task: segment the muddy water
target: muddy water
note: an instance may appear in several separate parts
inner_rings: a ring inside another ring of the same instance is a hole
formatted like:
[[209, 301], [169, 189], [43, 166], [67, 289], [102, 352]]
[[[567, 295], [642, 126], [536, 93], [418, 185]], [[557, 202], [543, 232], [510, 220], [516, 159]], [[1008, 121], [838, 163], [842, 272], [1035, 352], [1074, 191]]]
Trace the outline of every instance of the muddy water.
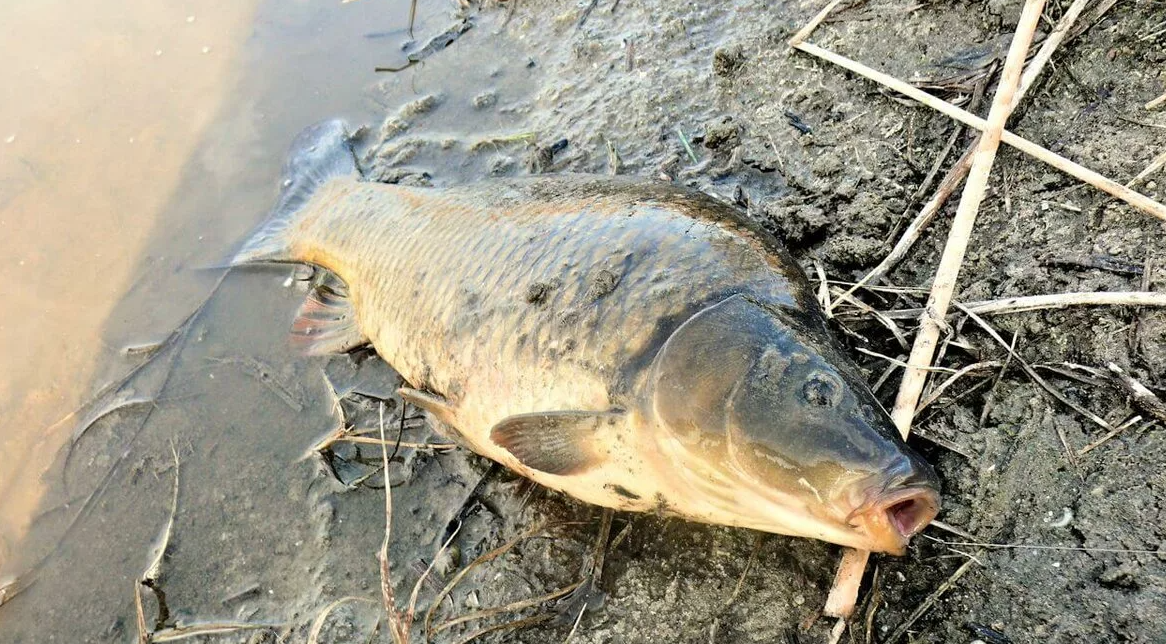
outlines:
[[109, 354], [100, 333], [121, 295], [135, 276], [133, 271], [156, 219], [176, 188], [183, 167], [232, 88], [256, 2], [205, 0], [177, 5], [131, 0], [108, 3], [14, 0], [0, 9], [7, 34], [0, 44], [5, 65], [4, 98], [0, 102], [0, 258], [0, 282], [5, 283], [4, 313], [0, 320], [0, 417], [5, 425], [0, 444], [0, 562], [7, 558], [7, 546], [20, 536], [41, 495], [37, 480], [66, 434], [65, 423], [51, 425], [86, 396], [96, 362]]
[[[0, 44], [5, 63], [4, 97], [0, 104], [0, 281], [5, 284], [0, 337], [0, 576], [9, 580], [51, 553], [30, 590], [0, 610], [0, 632], [12, 627], [17, 638], [33, 626], [32, 604], [60, 598], [60, 586], [76, 586], [77, 598], [90, 597], [103, 579], [124, 577], [141, 564], [112, 543], [140, 533], [148, 546], [158, 524], [142, 517], [154, 500], [116, 494], [109, 504], [128, 503], [94, 521], [104, 527], [88, 532], [73, 512], [108, 473], [158, 477], [149, 458], [133, 452], [116, 415], [85, 432], [74, 465], [62, 466], [65, 446], [83, 417], [68, 414], [140, 363], [119, 349], [165, 337], [208, 296], [222, 272], [214, 269], [270, 206], [284, 149], [298, 130], [318, 119], [342, 115], [359, 124], [379, 117], [389, 96], [407, 100], [413, 91], [409, 79], [386, 80], [373, 72], [374, 65], [400, 62], [408, 1], [341, 3], [328, 0], [286, 2], [195, 0], [177, 5], [128, 0], [98, 4], [13, 0], [0, 8], [7, 35]], [[253, 291], [271, 292], [261, 269], [259, 281], [244, 285], [239, 306], [216, 319], [222, 337], [265, 340], [281, 353], [283, 319], [276, 325], [265, 315], [240, 315], [254, 300]], [[128, 594], [120, 592], [75, 608], [103, 622], [86, 624], [80, 616], [62, 623], [59, 634], [80, 639], [109, 639], [109, 626], [123, 621]], [[222, 377], [240, 408], [224, 403], [207, 413], [264, 414], [264, 406], [250, 400], [271, 390], [236, 372]], [[443, 5], [418, 12], [417, 32], [448, 21]], [[283, 406], [284, 422], [291, 423], [313, 398], [295, 386], [293, 409]], [[183, 408], [166, 441], [205, 420]], [[180, 381], [175, 399], [195, 402], [201, 395]], [[189, 379], [211, 375], [201, 358], [189, 366]], [[128, 390], [145, 393], [153, 383], [148, 373]], [[205, 481], [233, 474], [213, 467], [203, 473]], [[109, 524], [139, 524], [140, 530], [109, 530]], [[297, 297], [277, 292], [274, 306]], [[298, 452], [277, 461], [293, 462]]]

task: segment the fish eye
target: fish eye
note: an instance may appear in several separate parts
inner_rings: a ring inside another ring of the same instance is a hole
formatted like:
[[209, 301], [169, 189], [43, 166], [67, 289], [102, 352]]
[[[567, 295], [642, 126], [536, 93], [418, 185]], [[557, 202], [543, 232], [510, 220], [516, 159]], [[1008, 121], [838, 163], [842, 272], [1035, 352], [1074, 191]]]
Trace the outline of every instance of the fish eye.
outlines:
[[841, 400], [842, 394], [841, 382], [835, 377], [829, 374], [819, 372], [811, 374], [802, 387], [802, 398], [812, 406], [831, 407], [837, 406]]

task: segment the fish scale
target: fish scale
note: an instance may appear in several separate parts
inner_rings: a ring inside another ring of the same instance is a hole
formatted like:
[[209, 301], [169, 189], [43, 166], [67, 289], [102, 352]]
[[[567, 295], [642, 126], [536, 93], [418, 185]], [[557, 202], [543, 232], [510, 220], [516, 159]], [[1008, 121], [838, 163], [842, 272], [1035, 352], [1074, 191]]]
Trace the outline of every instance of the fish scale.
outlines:
[[344, 125], [329, 121], [301, 133], [284, 167], [284, 188], [270, 218], [236, 255], [235, 262], [300, 261], [329, 269], [348, 285], [346, 290], [320, 285], [303, 304], [292, 327], [293, 340], [312, 353], [343, 352], [367, 342], [410, 383], [400, 395], [447, 425], [463, 445], [528, 477], [588, 502], [624, 510], [654, 510], [695, 520], [816, 538], [863, 549], [901, 553], [911, 537], [938, 512], [938, 482], [933, 469], [905, 444], [860, 373], [834, 343], [803, 272], [777, 241], [728, 205], [686, 188], [644, 181], [568, 175], [485, 181], [471, 186], [440, 189], [384, 185], [360, 180]]
[[[662, 332], [657, 322], [705, 304], [710, 296], [745, 291], [777, 305], [793, 305], [788, 277], [773, 270], [734, 235], [715, 226], [698, 225], [666, 208], [620, 199], [563, 199], [552, 205], [499, 209], [479, 194], [446, 193], [429, 196], [421, 190], [338, 179], [321, 191], [318, 202], [330, 206], [301, 237], [305, 253], [338, 257], [357, 301], [368, 299], [369, 306], [361, 308], [361, 327], [384, 357], [410, 381], [440, 391], [464, 391], [470, 374], [486, 374], [497, 360], [516, 366], [534, 389], [562, 376], [567, 365], [600, 373], [621, 355], [643, 353]], [[490, 403], [495, 419], [539, 408], [516, 409], [523, 404], [538, 404], [537, 395], [519, 401]], [[610, 293], [591, 299], [599, 270], [610, 270], [619, 280]], [[544, 303], [526, 302], [526, 294], [534, 283], [555, 284]], [[399, 329], [438, 329], [430, 338], [405, 338]], [[606, 373], [608, 382], [593, 383], [603, 389], [616, 389], [615, 374]], [[499, 190], [521, 191], [522, 185], [499, 183]], [[386, 276], [408, 276], [415, 279], [390, 279]], [[471, 303], [464, 294], [476, 294]]]

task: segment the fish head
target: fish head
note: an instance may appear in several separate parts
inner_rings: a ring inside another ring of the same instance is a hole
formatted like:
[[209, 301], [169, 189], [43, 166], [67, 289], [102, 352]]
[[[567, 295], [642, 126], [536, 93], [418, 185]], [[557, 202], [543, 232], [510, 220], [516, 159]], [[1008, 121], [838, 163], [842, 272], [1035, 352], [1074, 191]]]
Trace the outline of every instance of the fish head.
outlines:
[[867, 550], [902, 554], [910, 538], [930, 522], [939, 510], [939, 481], [932, 467], [901, 439], [890, 418], [853, 365], [834, 344], [824, 326], [811, 315], [734, 295], [699, 312], [679, 327], [664, 344], [653, 363], [651, 405], [657, 442], [666, 464], [660, 475], [670, 479], [677, 499], [666, 499], [674, 512], [699, 519], [818, 539]]

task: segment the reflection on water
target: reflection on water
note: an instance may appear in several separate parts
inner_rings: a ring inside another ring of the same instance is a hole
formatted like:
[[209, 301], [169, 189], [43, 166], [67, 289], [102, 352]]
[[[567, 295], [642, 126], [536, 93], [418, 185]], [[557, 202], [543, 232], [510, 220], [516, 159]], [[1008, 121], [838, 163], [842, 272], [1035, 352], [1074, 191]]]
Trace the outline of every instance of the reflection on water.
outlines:
[[4, 287], [0, 334], [0, 466], [0, 564], [24, 528], [41, 495], [36, 480], [53, 458], [67, 431], [67, 423], [45, 430], [87, 395], [96, 362], [111, 352], [101, 343], [101, 330], [127, 286], [160, 210], [174, 191], [182, 169], [232, 85], [242, 45], [247, 37], [257, 0], [196, 0], [180, 3], [127, 0], [76, 3], [68, 0], [6, 0], [0, 7], [5, 36], [0, 41], [4, 69], [0, 119], [0, 279]]
[[[0, 327], [0, 463], [0, 569], [37, 511], [43, 492], [39, 480], [72, 430], [76, 419], [63, 417], [131, 366], [117, 349], [166, 335], [203, 299], [216, 274], [199, 268], [217, 265], [269, 205], [282, 156], [294, 134], [309, 122], [336, 115], [362, 123], [380, 115], [384, 93], [374, 83], [409, 86], [408, 80], [377, 78], [372, 67], [398, 57], [408, 0], [372, 1], [341, 5], [338, 1], [194, 0], [180, 4], [127, 0], [103, 3], [76, 3], [63, 0], [12, 0], [0, 6], [0, 17], [9, 35], [0, 42], [5, 64], [4, 98], [0, 106], [0, 279], [6, 285]], [[418, 12], [418, 30], [440, 20], [444, 6]]]

